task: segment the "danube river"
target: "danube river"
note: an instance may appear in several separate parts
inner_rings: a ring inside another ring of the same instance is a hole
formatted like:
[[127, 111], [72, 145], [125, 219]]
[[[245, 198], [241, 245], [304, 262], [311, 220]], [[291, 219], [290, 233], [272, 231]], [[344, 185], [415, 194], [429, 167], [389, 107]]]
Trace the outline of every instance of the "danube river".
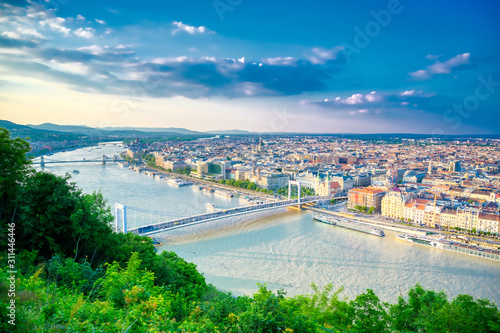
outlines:
[[[470, 294], [477, 298], [488, 298], [500, 305], [500, 263], [411, 244], [396, 239], [393, 232], [387, 231], [383, 238], [314, 222], [310, 213], [284, 209], [273, 213], [261, 213], [211, 222], [158, 235], [164, 244], [158, 250], [171, 250], [188, 261], [196, 264], [207, 280], [218, 288], [229, 291], [236, 295], [251, 294], [257, 290], [257, 283], [264, 283], [274, 290], [283, 289], [290, 295], [310, 293], [312, 281], [321, 287], [330, 283], [336, 288], [344, 287], [343, 295], [351, 298], [369, 288], [374, 290], [383, 301], [395, 301], [397, 296], [406, 294], [408, 289], [418, 282], [424, 287], [438, 291], [443, 290], [450, 296], [458, 294]], [[117, 202], [132, 207], [163, 212], [170, 217], [183, 216], [205, 212], [205, 204], [210, 203], [219, 208], [239, 206], [238, 198], [229, 199], [206, 193], [191, 187], [175, 188], [160, 180], [122, 168], [112, 162], [105, 165], [94, 163], [64, 164], [47, 164], [45, 170], [59, 174], [72, 173], [72, 180], [87, 193], [100, 189], [111, 205]], [[112, 156], [124, 149], [113, 145], [88, 148], [46, 156], [47, 160], [63, 160], [92, 159], [103, 155]], [[129, 227], [140, 221], [144, 223], [153, 223], [161, 221], [161, 216], [137, 213], [132, 209], [129, 216]]]

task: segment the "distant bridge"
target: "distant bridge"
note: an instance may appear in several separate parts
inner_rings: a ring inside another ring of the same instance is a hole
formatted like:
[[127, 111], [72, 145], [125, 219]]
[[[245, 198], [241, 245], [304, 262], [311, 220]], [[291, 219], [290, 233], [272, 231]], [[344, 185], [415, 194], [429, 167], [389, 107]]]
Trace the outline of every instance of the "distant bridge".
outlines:
[[45, 156], [41, 156], [39, 161], [33, 161], [34, 166], [35, 165], [39, 165], [43, 167], [47, 164], [73, 163], [97, 163], [106, 164], [107, 161], [112, 162], [114, 162], [125, 161], [125, 160], [114, 157], [112, 158], [105, 155], [102, 155], [102, 159], [101, 157], [92, 159], [70, 160], [57, 160], [45, 159]]

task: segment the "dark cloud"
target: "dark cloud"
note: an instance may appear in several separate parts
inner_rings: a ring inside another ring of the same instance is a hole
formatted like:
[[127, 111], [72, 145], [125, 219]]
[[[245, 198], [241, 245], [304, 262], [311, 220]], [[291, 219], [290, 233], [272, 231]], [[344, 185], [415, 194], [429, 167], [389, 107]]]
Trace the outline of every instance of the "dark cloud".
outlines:
[[94, 55], [89, 53], [76, 50], [66, 50], [54, 48], [49, 48], [47, 49], [42, 49], [37, 51], [36, 54], [40, 57], [45, 60], [56, 60], [62, 62], [80, 62], [85, 63], [98, 58]]
[[326, 87], [326, 81], [335, 73], [340, 69], [333, 69], [320, 65], [314, 65], [307, 61], [299, 61], [296, 66], [272, 66], [268, 65], [260, 66], [251, 64], [246, 66], [238, 73], [240, 81], [245, 81], [257, 83], [262, 83], [264, 87], [276, 92], [278, 94], [289, 95], [293, 95], [308, 91], [323, 91]]
[[294, 95], [309, 91], [320, 91], [326, 88], [328, 80], [341, 69], [337, 66], [326, 65], [314, 65], [307, 61], [301, 60], [295, 63], [286, 65], [270, 65], [257, 62], [245, 62], [229, 59], [211, 59], [201, 58], [195, 59], [167, 60], [160, 64], [151, 63], [138, 65], [128, 69], [132, 71], [141, 71], [157, 78], [162, 83], [155, 89], [147, 93], [154, 95], [164, 95], [169, 93], [193, 98], [217, 95], [231, 98], [245, 96], [274, 95]]
[[69, 50], [54, 48], [49, 48], [45, 49], [39, 49], [35, 54], [45, 60], [56, 60], [64, 62], [79, 62], [86, 63], [94, 60], [98, 61], [107, 62], [112, 62], [121, 61], [129, 59], [135, 55], [135, 53], [128, 51], [124, 52], [112, 51], [103, 51], [102, 53], [94, 54], [90, 50], [86, 49], [80, 50]]
[[10, 38], [5, 36], [0, 36], [0, 47], [9, 48], [18, 48], [23, 47], [32, 48], [36, 47], [37, 44], [31, 41], [22, 40]]

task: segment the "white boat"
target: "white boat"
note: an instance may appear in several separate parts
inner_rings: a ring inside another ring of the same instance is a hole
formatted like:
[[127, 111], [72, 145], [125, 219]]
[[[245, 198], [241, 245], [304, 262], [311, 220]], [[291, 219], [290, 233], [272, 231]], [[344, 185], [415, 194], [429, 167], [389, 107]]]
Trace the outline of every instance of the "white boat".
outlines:
[[188, 182], [186, 182], [179, 179], [175, 179], [171, 178], [167, 180], [168, 184], [178, 188], [184, 186], [191, 185], [194, 183]]
[[443, 242], [442, 240], [424, 236], [419, 236], [407, 234], [396, 234], [395, 237], [401, 240], [416, 244], [418, 244], [432, 247], [437, 248], [443, 248]]
[[378, 228], [363, 224], [351, 221], [347, 219], [339, 219], [334, 217], [321, 214], [316, 214], [313, 218], [318, 221], [328, 224], [366, 233], [380, 237], [386, 236], [383, 230]]
[[120, 162], [116, 163], [121, 167], [124, 168], [129, 167], [130, 164], [127, 162]]
[[221, 196], [228, 198], [232, 198], [234, 195], [231, 193], [227, 191], [221, 190], [215, 190], [215, 192], [214, 193]]
[[217, 207], [216, 209], [215, 205], [208, 203], [205, 206], [205, 207], [207, 211], [208, 212], [212, 212], [217, 210]]

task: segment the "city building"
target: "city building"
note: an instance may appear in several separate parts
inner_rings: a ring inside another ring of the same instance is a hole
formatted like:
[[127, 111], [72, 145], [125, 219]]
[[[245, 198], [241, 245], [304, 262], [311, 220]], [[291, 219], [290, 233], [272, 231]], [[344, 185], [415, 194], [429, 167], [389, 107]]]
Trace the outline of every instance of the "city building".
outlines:
[[357, 205], [362, 206], [370, 208], [374, 206], [375, 212], [380, 212], [381, 206], [381, 202], [385, 192], [380, 189], [371, 187], [366, 187], [362, 188], [354, 188], [348, 191], [348, 208], [354, 209]]
[[449, 172], [460, 172], [461, 170], [461, 165], [460, 161], [450, 161], [449, 164]]
[[381, 206], [381, 215], [391, 218], [401, 220], [405, 219], [404, 214], [404, 209], [407, 202], [415, 196], [414, 193], [405, 192], [400, 189], [396, 187], [388, 191], [382, 199]]
[[352, 177], [354, 187], [360, 187], [369, 186], [371, 183], [371, 175], [367, 173], [360, 173], [362, 174], [358, 174]]

